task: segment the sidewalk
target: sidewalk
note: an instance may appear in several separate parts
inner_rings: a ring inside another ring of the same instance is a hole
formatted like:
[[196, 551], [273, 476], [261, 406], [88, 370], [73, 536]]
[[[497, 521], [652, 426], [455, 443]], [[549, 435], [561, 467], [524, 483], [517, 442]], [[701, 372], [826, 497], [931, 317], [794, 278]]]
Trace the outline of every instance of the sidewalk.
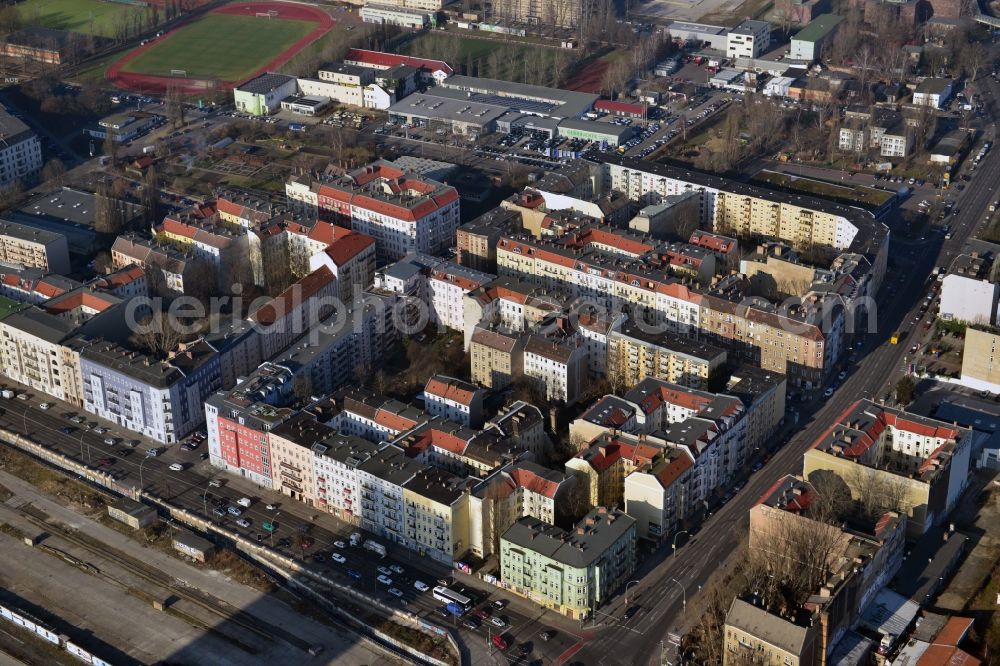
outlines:
[[282, 629], [313, 645], [326, 645], [328, 655], [336, 655], [330, 663], [357, 665], [376, 663], [383, 660], [382, 656], [368, 650], [353, 637], [339, 632], [334, 628], [321, 624], [298, 613], [276, 598], [235, 582], [216, 571], [198, 569], [163, 553], [145, 547], [129, 537], [79, 514], [47, 498], [28, 483], [0, 470], [0, 483], [16, 495], [5, 503], [9, 506], [28, 502], [43, 511], [56, 521], [75, 528], [128, 555], [154, 566], [183, 584], [203, 591], [267, 623]]

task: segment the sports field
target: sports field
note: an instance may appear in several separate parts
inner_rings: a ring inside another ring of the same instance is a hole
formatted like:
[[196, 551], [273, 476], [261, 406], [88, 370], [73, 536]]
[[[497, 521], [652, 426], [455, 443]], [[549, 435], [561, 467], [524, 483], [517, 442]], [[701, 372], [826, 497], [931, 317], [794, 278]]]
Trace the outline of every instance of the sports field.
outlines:
[[123, 20], [132, 21], [136, 13], [144, 14], [150, 11], [148, 8], [113, 2], [104, 2], [97, 0], [24, 0], [16, 5], [23, 22], [28, 25], [39, 25], [50, 28], [73, 31], [107, 37], [114, 37], [117, 25]]
[[183, 70], [186, 77], [234, 81], [244, 79], [269, 63], [315, 29], [317, 24], [309, 21], [236, 15], [214, 12], [206, 15], [172, 33], [128, 61], [121, 70], [127, 73], [161, 76], [170, 76], [174, 70]]

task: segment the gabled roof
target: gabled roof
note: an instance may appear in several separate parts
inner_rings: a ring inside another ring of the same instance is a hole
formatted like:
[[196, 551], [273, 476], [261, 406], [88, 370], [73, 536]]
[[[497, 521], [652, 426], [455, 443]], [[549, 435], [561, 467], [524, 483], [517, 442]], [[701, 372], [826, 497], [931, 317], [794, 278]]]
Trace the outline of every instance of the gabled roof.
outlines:
[[427, 59], [370, 50], [351, 48], [344, 58], [345, 62], [352, 62], [379, 68], [387, 69], [401, 65], [406, 65], [418, 69], [425, 69], [432, 72], [440, 71], [451, 77], [453, 70], [446, 62], [439, 60]]
[[475, 397], [481, 390], [478, 386], [458, 379], [438, 374], [431, 377], [427, 382], [424, 389], [425, 394], [429, 394], [467, 406], [471, 405]]

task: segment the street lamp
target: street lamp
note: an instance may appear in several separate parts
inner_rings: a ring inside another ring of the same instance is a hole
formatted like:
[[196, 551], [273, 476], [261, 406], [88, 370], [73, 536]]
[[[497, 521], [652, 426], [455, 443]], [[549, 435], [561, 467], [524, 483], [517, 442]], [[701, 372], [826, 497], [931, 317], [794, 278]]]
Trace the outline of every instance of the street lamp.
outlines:
[[676, 553], [677, 543], [677, 537], [681, 534], [689, 535], [689, 532], [686, 530], [682, 530], [674, 534], [672, 542], [672, 557], [675, 557]]
[[682, 592], [682, 609], [686, 611], [686, 590], [682, 584], [675, 578], [670, 578], [670, 580], [679, 586]]
[[280, 515], [281, 511], [277, 511], [271, 518], [270, 522], [271, 530], [269, 530], [270, 538], [270, 543], [272, 549], [274, 546], [274, 533], [277, 527], [276, 519]]
[[[81, 459], [83, 458], [84, 444], [84, 436], [87, 432], [82, 430], [79, 439], [80, 451], [80, 455]], [[87, 448], [87, 460], [88, 464], [91, 464], [90, 448], [88, 443]]]
[[628, 592], [629, 586], [634, 584], [638, 584], [639, 582], [638, 580], [634, 580], [628, 582], [625, 587], [624, 597], [624, 601], [626, 608], [629, 604], [628, 599]]
[[140, 483], [139, 492], [140, 497], [144, 490], [144, 486], [142, 474], [143, 464], [151, 458], [147, 456], [140, 462], [138, 470]]

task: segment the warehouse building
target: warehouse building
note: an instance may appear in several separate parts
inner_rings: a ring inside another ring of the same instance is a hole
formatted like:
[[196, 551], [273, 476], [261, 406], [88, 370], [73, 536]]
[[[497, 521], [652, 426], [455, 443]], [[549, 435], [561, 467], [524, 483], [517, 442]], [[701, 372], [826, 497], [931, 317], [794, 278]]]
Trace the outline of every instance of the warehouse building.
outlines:
[[791, 38], [789, 59], [811, 62], [819, 59], [825, 46], [829, 44], [833, 38], [839, 25], [843, 21], [842, 17], [831, 14], [822, 14], [812, 21], [802, 30]]
[[365, 23], [374, 23], [382, 25], [393, 25], [405, 28], [417, 30], [428, 29], [436, 25], [435, 14], [417, 9], [379, 4], [366, 4], [360, 11], [360, 16]]
[[273, 72], [268, 72], [253, 78], [234, 89], [234, 102], [237, 110], [249, 114], [259, 116], [269, 115], [279, 109], [282, 100], [298, 92], [298, 83], [295, 77]]
[[391, 106], [388, 110], [390, 121], [416, 125], [433, 129], [442, 129], [448, 132], [469, 136], [475, 136], [495, 132], [498, 118], [507, 112], [507, 107], [428, 94], [416, 93]]
[[599, 95], [492, 79], [467, 76], [452, 76], [440, 83], [441, 90], [456, 91], [464, 98], [472, 102], [502, 106], [522, 113], [545, 117], [568, 118], [580, 118], [591, 111]]
[[706, 45], [714, 50], [725, 51], [727, 47], [727, 39], [728, 31], [726, 27], [677, 21], [667, 25], [667, 30], [673, 39], [688, 42], [696, 42], [699, 47]]
[[610, 146], [617, 147], [628, 141], [635, 132], [634, 128], [605, 122], [576, 119], [563, 119], [558, 126], [558, 133], [559, 137], [573, 138], [597, 142], [606, 142]]

